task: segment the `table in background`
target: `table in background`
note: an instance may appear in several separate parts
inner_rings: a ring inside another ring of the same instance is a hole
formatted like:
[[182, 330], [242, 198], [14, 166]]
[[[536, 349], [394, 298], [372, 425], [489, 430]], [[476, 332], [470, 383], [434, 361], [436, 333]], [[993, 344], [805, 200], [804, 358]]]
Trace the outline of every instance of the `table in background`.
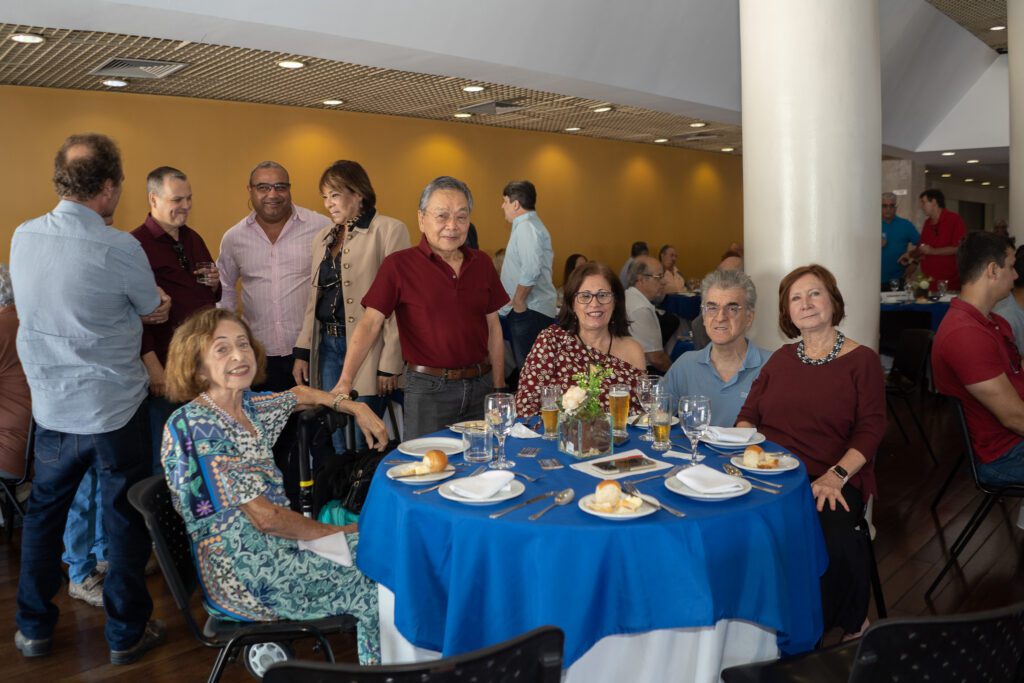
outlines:
[[949, 302], [919, 303], [880, 303], [880, 330], [879, 351], [894, 356], [900, 334], [905, 329], [930, 329], [935, 332], [949, 308]]
[[691, 321], [697, 317], [700, 313], [701, 297], [699, 294], [666, 294], [659, 307], [665, 311], [672, 313], [687, 321]]
[[[708, 503], [669, 493], [660, 477], [638, 487], [688, 514], [680, 520], [662, 511], [640, 519], [611, 521], [586, 514], [574, 503], [554, 509], [536, 523], [526, 519], [544, 504], [537, 503], [493, 521], [488, 514], [543, 492], [573, 486], [578, 498], [593, 491], [599, 480], [568, 467], [575, 460], [558, 452], [553, 441], [507, 439], [512, 456], [525, 446], [539, 446], [541, 457], [556, 457], [567, 467], [544, 473], [534, 459], [516, 458], [519, 471], [544, 477], [516, 499], [491, 506], [470, 506], [444, 499], [438, 494], [412, 495], [417, 487], [386, 479], [387, 466], [379, 468], [361, 516], [358, 567], [381, 586], [384, 659], [404, 658], [388, 642], [404, 641], [405, 659], [453, 655], [492, 645], [544, 624], [558, 625], [565, 633], [567, 681], [605, 680], [662, 681], [667, 670], [678, 680], [717, 681], [721, 666], [776, 656], [775, 641], [784, 653], [811, 650], [821, 634], [819, 579], [828, 562], [804, 466], [771, 479], [785, 486], [778, 496], [754, 490], [739, 498]], [[631, 428], [631, 440], [618, 451], [638, 447], [650, 452]], [[707, 463], [718, 468], [725, 459], [709, 454]]]

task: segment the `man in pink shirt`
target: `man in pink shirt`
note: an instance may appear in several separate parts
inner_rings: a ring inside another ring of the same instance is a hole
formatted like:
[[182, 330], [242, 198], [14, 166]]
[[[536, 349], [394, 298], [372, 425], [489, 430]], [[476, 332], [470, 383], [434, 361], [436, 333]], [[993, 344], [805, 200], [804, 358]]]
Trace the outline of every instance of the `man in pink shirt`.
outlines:
[[264, 345], [267, 355], [267, 380], [257, 389], [281, 391], [294, 387], [292, 349], [301, 330], [310, 287], [309, 266], [313, 240], [318, 231], [333, 224], [327, 217], [293, 204], [290, 191], [291, 184], [287, 170], [275, 161], [263, 161], [252, 170], [248, 185], [249, 199], [254, 211], [228, 230], [223, 237], [217, 262], [223, 293], [218, 307], [238, 312], [236, 284], [241, 279], [242, 291], [242, 311], [256, 338]]

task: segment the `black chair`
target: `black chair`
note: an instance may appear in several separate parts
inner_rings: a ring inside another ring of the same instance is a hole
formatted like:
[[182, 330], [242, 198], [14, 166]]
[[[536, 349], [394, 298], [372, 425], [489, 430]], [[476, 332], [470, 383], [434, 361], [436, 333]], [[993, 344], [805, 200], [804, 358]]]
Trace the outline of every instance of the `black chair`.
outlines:
[[854, 683], [877, 683], [881, 681], [955, 681], [1006, 683], [1024, 681], [1024, 602], [1007, 607], [965, 615], [884, 620], [871, 625], [860, 640], [806, 654], [774, 661], [731, 667], [722, 671], [721, 676], [725, 683], [772, 683], [813, 681], [817, 683], [841, 682]]
[[429, 662], [367, 667], [344, 664], [325, 664], [317, 662], [284, 662], [271, 666], [264, 679], [265, 683], [483, 683], [559, 683], [562, 672], [563, 632], [554, 626], [544, 626], [499, 644], [472, 652]]
[[905, 440], [910, 441], [891, 399], [894, 397], [902, 399], [934, 464], [938, 462], [929, 440], [910, 402], [910, 396], [919, 391], [925, 379], [931, 345], [934, 334], [930, 329], [903, 329], [900, 334], [892, 369], [886, 380], [886, 394], [887, 404]]
[[982, 499], [969, 521], [950, 548], [950, 557], [939, 574], [924, 594], [927, 601], [932, 593], [955, 563], [962, 552], [998, 500], [1003, 497], [1024, 497], [1024, 482], [1016, 485], [996, 486], [985, 483], [980, 479], [962, 404], [958, 399], [950, 398], [956, 414], [964, 445], [964, 452], [977, 488], [983, 493]]
[[290, 642], [302, 638], [314, 638], [322, 649], [326, 660], [333, 663], [333, 652], [325, 635], [355, 629], [355, 619], [350, 614], [309, 621], [242, 622], [210, 616], [201, 630], [191, 612], [191, 599], [197, 587], [198, 579], [184, 522], [173, 506], [170, 492], [162, 475], [157, 475], [134, 484], [128, 494], [129, 501], [142, 515], [154, 544], [155, 554], [174, 600], [192, 634], [204, 646], [220, 650], [208, 679], [209, 683], [218, 681], [226, 664], [236, 658], [239, 650], [244, 650], [243, 660], [247, 669], [259, 678], [271, 663], [290, 656]]
[[34, 420], [29, 417], [28, 434], [25, 452], [25, 464], [23, 473], [20, 478], [0, 478], [0, 507], [6, 527], [6, 539], [8, 543], [12, 541], [16, 515], [24, 519], [26, 508], [17, 498], [17, 488], [31, 479], [32, 467], [34, 456], [34, 439], [35, 425]]

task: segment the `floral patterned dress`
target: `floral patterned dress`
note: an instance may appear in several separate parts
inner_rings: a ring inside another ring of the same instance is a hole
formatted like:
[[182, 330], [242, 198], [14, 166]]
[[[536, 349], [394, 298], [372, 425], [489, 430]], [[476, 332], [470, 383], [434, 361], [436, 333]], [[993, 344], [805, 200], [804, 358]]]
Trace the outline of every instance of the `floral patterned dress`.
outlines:
[[[277, 506], [288, 507], [281, 476], [273, 461], [272, 446], [297, 402], [293, 393], [244, 393], [243, 407], [257, 434], [253, 435], [197, 399], [173, 412], [165, 427], [162, 445], [162, 461], [176, 510], [183, 517], [189, 534], [207, 610], [213, 615], [242, 621], [307, 620], [347, 613], [356, 617], [359, 658], [362, 664], [380, 663], [377, 586], [354, 567], [344, 567], [309, 551], [299, 549], [297, 541], [261, 533], [256, 529], [239, 506], [262, 495]], [[358, 534], [346, 537], [355, 557]]]
[[516, 410], [519, 417], [527, 417], [538, 414], [540, 409], [540, 387], [547, 385], [559, 386], [562, 392], [575, 384], [572, 378], [575, 373], [586, 373], [592, 364], [599, 365], [612, 371], [612, 375], [602, 382], [601, 402], [606, 405], [608, 392], [613, 384], [627, 384], [631, 391], [631, 411], [640, 412], [636, 391], [636, 382], [645, 372], [616, 357], [587, 347], [578, 336], [562, 329], [556, 325], [552, 325], [541, 332], [527, 357], [520, 375], [516, 398]]

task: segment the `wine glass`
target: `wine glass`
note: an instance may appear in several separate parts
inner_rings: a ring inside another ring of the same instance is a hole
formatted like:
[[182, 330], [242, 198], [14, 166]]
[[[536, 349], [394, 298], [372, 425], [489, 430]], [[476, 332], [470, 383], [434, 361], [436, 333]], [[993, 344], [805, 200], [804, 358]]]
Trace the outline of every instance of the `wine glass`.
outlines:
[[647, 431], [639, 437], [640, 440], [648, 442], [653, 441], [650, 416], [657, 387], [661, 377], [657, 375], [643, 375], [637, 382], [637, 386], [638, 400], [647, 416]]
[[507, 460], [505, 450], [505, 441], [515, 422], [516, 415], [513, 395], [506, 393], [495, 393], [485, 396], [485, 418], [489, 429], [497, 435], [499, 448], [497, 459], [490, 464], [491, 469], [509, 469], [515, 467], [515, 462]]
[[694, 464], [700, 463], [705, 457], [698, 452], [697, 444], [706, 431], [710, 424], [711, 419], [710, 400], [705, 396], [693, 395], [683, 397], [679, 402], [679, 415], [683, 430], [690, 442], [692, 455], [691, 459]]
[[889, 291], [896, 292], [900, 291], [900, 279], [894, 278], [889, 280]]
[[948, 290], [948, 281], [943, 279], [944, 280], [938, 280], [937, 285], [937, 292], [940, 299], [946, 295]]

